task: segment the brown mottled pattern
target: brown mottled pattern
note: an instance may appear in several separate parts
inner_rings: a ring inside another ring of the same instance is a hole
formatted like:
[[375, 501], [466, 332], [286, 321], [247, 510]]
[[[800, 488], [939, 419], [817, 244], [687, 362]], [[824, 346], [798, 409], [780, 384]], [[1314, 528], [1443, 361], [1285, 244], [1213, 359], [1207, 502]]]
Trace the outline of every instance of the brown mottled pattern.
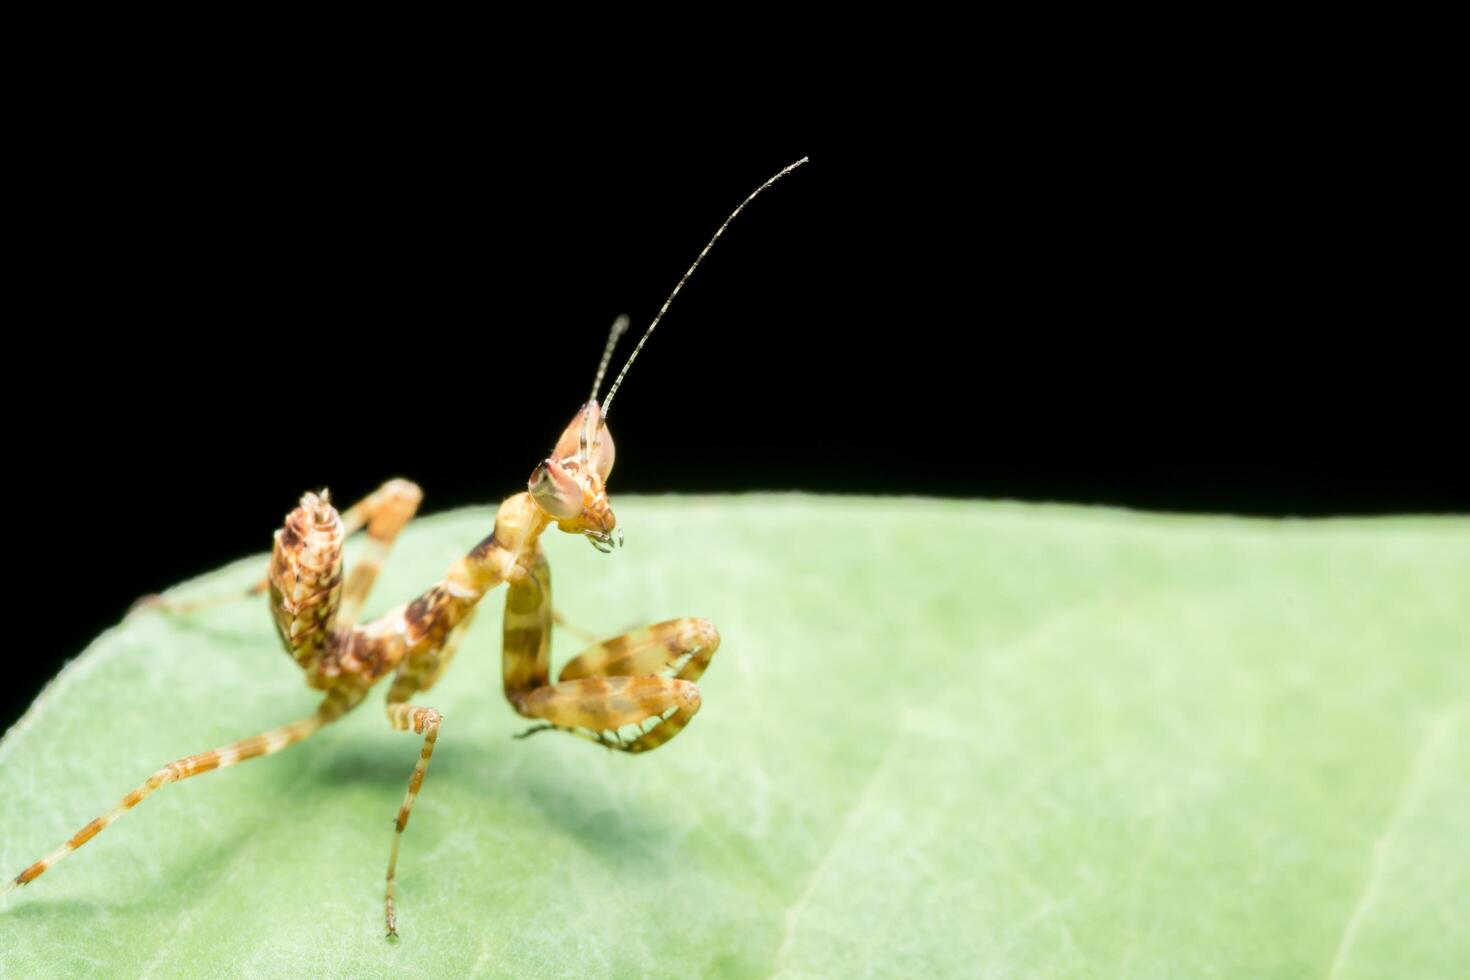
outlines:
[[455, 626], [450, 629], [440, 644], [421, 644], [409, 651], [408, 655], [398, 668], [398, 672], [388, 698], [390, 706], [395, 703], [405, 701], [416, 692], [429, 690], [435, 685], [452, 660], [473, 620], [477, 607], [472, 605]]
[[356, 629], [343, 633], [335, 633], [330, 654], [325, 662], [332, 670], [323, 679], [328, 686], [336, 683], [336, 677], [345, 675], [356, 676], [369, 686], [388, 673], [400, 662], [406, 651], [407, 645], [402, 633], [397, 631], [368, 632], [364, 629]]
[[492, 533], [480, 541], [469, 553], [467, 557], [475, 561], [483, 561], [494, 551], [505, 548], [499, 541], [497, 530], [492, 530]]
[[395, 899], [396, 867], [402, 834], [408, 824], [413, 804], [424, 780], [437, 739], [442, 719], [437, 710], [402, 704], [389, 704], [388, 715], [396, 730], [409, 728], [424, 735], [420, 756], [411, 774], [405, 797], [395, 819], [395, 832], [386, 875], [385, 915], [388, 936], [396, 936], [396, 916]]
[[548, 683], [550, 674], [549, 656], [552, 624], [551, 581], [548, 561], [538, 548], [528, 574], [508, 586], [503, 621], [502, 655], [503, 687], [506, 698], [522, 715], [527, 714], [522, 705], [526, 695]]
[[[585, 729], [609, 747], [629, 751], [646, 751], [672, 738], [700, 708], [701, 700], [698, 688], [692, 682], [662, 677], [641, 676], [637, 677], [594, 677], [562, 682], [533, 691], [524, 700], [523, 714], [547, 721], [558, 728], [568, 730]], [[631, 725], [649, 727], [640, 735], [609, 740], [607, 734], [622, 735], [619, 730]], [[666, 720], [661, 716], [672, 713]]]
[[463, 600], [458, 600], [442, 585], [436, 585], [406, 606], [404, 616], [406, 640], [412, 647], [427, 643], [434, 644], [439, 643], [468, 608]]
[[340, 517], [325, 496], [309, 493], [304, 495], [299, 506], [287, 516], [284, 528], [276, 533], [269, 569], [270, 605], [277, 629], [288, 651], [302, 668], [313, 669], [326, 653], [331, 640], [331, 627], [337, 611], [341, 592], [343, 531]]
[[564, 681], [593, 676], [622, 676], [661, 675], [687, 653], [690, 657], [676, 672], [667, 675], [690, 681], [697, 680], [708, 665], [720, 642], [719, 633], [709, 621], [696, 618], [680, 618], [663, 622], [619, 636], [588, 648], [564, 666], [558, 679]]

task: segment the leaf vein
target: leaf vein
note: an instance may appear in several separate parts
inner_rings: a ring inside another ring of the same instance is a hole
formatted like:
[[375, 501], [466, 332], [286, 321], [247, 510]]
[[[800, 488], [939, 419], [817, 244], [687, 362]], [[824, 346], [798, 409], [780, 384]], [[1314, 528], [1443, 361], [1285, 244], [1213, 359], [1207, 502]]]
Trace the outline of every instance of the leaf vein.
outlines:
[[782, 972], [803, 914], [810, 898], [841, 843], [852, 827], [857, 816], [864, 812], [880, 776], [900, 739], [896, 736], [888, 741], [888, 745], [878, 759], [836, 833], [809, 877], [801, 893], [785, 913], [785, 926], [772, 971], [773, 977]]
[[1403, 781], [1381, 832], [1372, 845], [1368, 871], [1362, 891], [1346, 922], [1328, 973], [1328, 980], [1336, 980], [1347, 960], [1365, 916], [1376, 900], [1378, 887], [1383, 874], [1384, 856], [1411, 800], [1416, 796], [1426, 768], [1426, 762], [1451, 726], [1452, 712], [1446, 711], [1435, 718], [1412, 756]]

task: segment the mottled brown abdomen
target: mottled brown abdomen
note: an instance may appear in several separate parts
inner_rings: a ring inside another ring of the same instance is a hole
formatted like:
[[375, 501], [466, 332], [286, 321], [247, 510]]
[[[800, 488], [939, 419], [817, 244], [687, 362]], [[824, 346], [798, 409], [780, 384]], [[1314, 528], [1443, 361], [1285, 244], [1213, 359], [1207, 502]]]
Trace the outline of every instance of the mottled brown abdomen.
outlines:
[[321, 496], [310, 492], [302, 498], [300, 505], [287, 516], [284, 528], [276, 532], [269, 574], [271, 609], [278, 631], [287, 650], [302, 668], [313, 673], [329, 651], [333, 624], [339, 607], [343, 565], [342, 557], [343, 529], [339, 515], [324, 491]]

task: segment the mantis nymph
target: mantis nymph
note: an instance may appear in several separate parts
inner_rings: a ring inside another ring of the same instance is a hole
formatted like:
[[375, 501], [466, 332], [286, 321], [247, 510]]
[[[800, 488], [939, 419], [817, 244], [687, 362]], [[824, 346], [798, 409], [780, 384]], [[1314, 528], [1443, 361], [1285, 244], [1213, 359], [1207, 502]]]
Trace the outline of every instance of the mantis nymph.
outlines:
[[[452, 565], [442, 580], [417, 597], [366, 623], [357, 621], [393, 541], [415, 514], [423, 494], [407, 480], [393, 480], [340, 513], [325, 492], [306, 494], [275, 534], [267, 578], [254, 591], [268, 591], [271, 611], [284, 647], [324, 699], [310, 717], [165, 765], [63, 844], [0, 886], [0, 896], [35, 880], [162, 786], [272, 753], [305, 740], [359, 705], [378, 682], [392, 673], [385, 712], [394, 729], [422, 735], [422, 748], [396, 819], [386, 878], [385, 917], [388, 936], [396, 936], [394, 885], [400, 843], [440, 732], [442, 717], [435, 708], [412, 703], [435, 684], [451, 660], [482, 598], [502, 584], [507, 587], [503, 632], [503, 688], [514, 710], [539, 723], [527, 732], [562, 730], [632, 754], [650, 751], [679, 734], [701, 706], [697, 681], [721, 642], [714, 625], [697, 618], [672, 619], [592, 645], [564, 666], [554, 684], [550, 679], [549, 649], [554, 616], [549, 567], [538, 540], [549, 527], [585, 536], [599, 551], [610, 551], [622, 540], [605, 489], [615, 458], [607, 415], [625, 375], [680, 290], [733, 219], [760, 193], [806, 161], [805, 157], [771, 177], [734, 209], [679, 280], [599, 404], [598, 394], [626, 316], [614, 323], [587, 402], [566, 427], [551, 453], [535, 467], [526, 489], [500, 504], [492, 533]], [[366, 531], [366, 548], [349, 573], [344, 569], [343, 541], [359, 529]]]

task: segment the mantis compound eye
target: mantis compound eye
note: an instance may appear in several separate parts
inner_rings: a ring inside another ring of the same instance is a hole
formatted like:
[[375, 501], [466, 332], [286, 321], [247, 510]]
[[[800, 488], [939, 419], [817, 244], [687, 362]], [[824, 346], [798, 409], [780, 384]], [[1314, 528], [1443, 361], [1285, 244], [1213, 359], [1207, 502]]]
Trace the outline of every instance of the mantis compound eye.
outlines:
[[577, 482], [555, 458], [549, 458], [539, 464], [528, 482], [528, 488], [534, 500], [541, 509], [557, 520], [570, 520], [580, 515], [583, 509], [581, 489]]

